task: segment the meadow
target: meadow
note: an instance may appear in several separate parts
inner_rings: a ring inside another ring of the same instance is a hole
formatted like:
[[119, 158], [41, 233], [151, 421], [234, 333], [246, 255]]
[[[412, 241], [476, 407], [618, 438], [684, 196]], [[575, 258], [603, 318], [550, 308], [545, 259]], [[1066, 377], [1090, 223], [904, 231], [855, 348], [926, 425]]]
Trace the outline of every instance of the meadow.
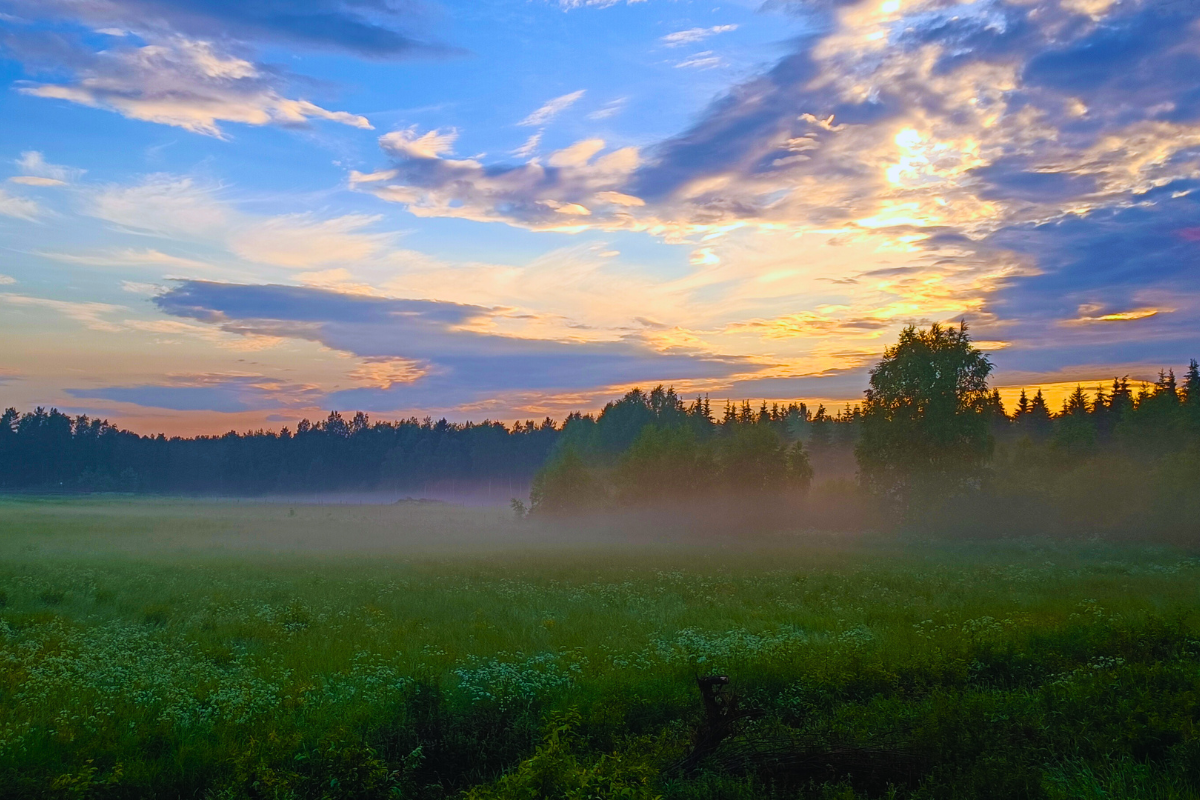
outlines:
[[[1200, 798], [1200, 553], [1160, 545], [1024, 538], [982, 540], [813, 533], [789, 526], [705, 536], [667, 535], [624, 522], [520, 522], [505, 510], [424, 503], [333, 505], [115, 498], [0, 500], [0, 797], [147, 798], [701, 798]], [[704, 708], [696, 678], [728, 675], [720, 723]]]

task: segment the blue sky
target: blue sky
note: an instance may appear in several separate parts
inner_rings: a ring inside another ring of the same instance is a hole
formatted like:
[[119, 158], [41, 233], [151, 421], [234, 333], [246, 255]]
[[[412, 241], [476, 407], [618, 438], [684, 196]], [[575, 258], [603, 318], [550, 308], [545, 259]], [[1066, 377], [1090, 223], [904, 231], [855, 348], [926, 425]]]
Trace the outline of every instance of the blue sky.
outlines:
[[287, 424], [329, 409], [508, 420], [594, 408], [626, 387], [664, 382], [720, 399], [856, 399], [871, 363], [904, 324], [966, 319], [995, 362], [1002, 387], [1089, 385], [1117, 374], [1143, 378], [1200, 354], [1200, 8], [1193, 2], [871, 0], [867, 2], [738, 2], [538, 0], [431, 2], [417, 0], [0, 0], [0, 336], [4, 405], [56, 405], [148, 431], [193, 432]]

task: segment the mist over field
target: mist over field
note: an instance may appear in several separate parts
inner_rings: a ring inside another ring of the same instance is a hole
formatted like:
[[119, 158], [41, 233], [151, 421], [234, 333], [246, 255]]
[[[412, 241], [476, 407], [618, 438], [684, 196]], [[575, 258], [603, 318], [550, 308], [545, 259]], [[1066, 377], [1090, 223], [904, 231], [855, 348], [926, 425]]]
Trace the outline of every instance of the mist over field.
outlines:
[[[721, 536], [660, 530], [625, 519], [517, 520], [509, 510], [414, 502], [364, 505], [177, 499], [26, 497], [0, 501], [0, 767], [2, 796], [397, 797], [1192, 797], [1196, 755], [1194, 687], [1200, 675], [1196, 552], [1171, 546], [1023, 537], [987, 542], [822, 532], [788, 526], [730, 530]], [[716, 694], [698, 691], [697, 676], [724, 676]]]

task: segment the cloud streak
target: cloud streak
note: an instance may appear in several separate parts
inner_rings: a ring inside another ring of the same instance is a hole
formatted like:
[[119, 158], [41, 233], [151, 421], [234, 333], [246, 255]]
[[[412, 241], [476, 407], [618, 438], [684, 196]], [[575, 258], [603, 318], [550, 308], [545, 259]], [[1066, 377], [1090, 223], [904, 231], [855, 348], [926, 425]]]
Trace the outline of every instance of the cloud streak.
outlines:
[[680, 348], [656, 348], [636, 334], [608, 341], [537, 339], [492, 333], [492, 322], [510, 312], [503, 309], [444, 302], [366, 296], [312, 288], [271, 285], [258, 286], [185, 281], [154, 299], [157, 307], [166, 314], [215, 326], [228, 333], [312, 341], [362, 359], [355, 376], [365, 385], [329, 395], [334, 405], [380, 411], [422, 404], [455, 405], [512, 391], [560, 391], [594, 387], [601, 384], [723, 376], [755, 370], [759, 367], [745, 359]]
[[696, 27], [671, 33], [661, 37], [661, 41], [668, 47], [675, 47], [699, 42], [718, 34], [736, 30], [739, 26], [735, 24], [726, 24], [706, 28]]
[[118, 33], [127, 30], [152, 34], [179, 33], [192, 38], [296, 45], [312, 49], [337, 50], [371, 58], [393, 58], [447, 52], [447, 48], [426, 42], [406, 30], [420, 26], [426, 14], [419, 3], [394, 0], [305, 0], [301, 3], [282, 3], [275, 0], [242, 0], [233, 3], [220, 0], [102, 0], [98, 2], [80, 2], [76, 0], [5, 0], [18, 17], [79, 21], [93, 28], [106, 28]]
[[518, 125], [529, 127], [535, 127], [547, 124], [558, 115], [573, 105], [584, 96], [587, 90], [578, 90], [573, 92], [551, 99], [519, 122]]
[[38, 203], [32, 200], [13, 195], [0, 188], [0, 215], [28, 221], [34, 221], [42, 214], [42, 210]]
[[324, 393], [314, 386], [292, 383], [261, 375], [200, 374], [167, 376], [165, 383], [128, 386], [66, 389], [67, 393], [75, 398], [134, 404], [138, 406], [188, 412], [209, 411], [228, 413], [310, 407], [324, 401]]

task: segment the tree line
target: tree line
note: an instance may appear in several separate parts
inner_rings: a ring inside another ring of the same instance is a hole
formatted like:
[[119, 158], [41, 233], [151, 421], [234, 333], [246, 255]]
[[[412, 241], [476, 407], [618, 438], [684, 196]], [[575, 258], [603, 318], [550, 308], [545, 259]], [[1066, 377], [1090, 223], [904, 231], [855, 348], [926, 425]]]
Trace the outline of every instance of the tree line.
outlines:
[[373, 421], [360, 411], [347, 419], [336, 411], [316, 423], [305, 419], [292, 429], [190, 437], [142, 436], [86, 415], [73, 417], [41, 407], [23, 415], [10, 407], [0, 418], [0, 488], [34, 490], [212, 493], [240, 495], [382, 489], [471, 488], [492, 483], [519, 492], [544, 463], [560, 432], [552, 421], [518, 423], [510, 427], [498, 422], [456, 424], [443, 420]]
[[41, 409], [22, 414], [10, 408], [0, 418], [0, 489], [248, 494], [360, 490], [467, 489], [488, 483], [517, 495], [531, 485], [529, 504], [513, 502], [520, 513], [554, 514], [743, 499], [752, 506], [792, 508], [800, 504], [815, 521], [836, 505], [876, 509], [878, 520], [905, 520], [933, 527], [970, 521], [980, 529], [1035, 524], [1043, 528], [1103, 530], [1138, 525], [1191, 530], [1200, 518], [1200, 368], [1193, 359], [1180, 379], [1168, 369], [1154, 382], [1135, 385], [1124, 377], [1088, 393], [1081, 385], [1054, 411], [1040, 392], [1022, 394], [1010, 414], [989, 382], [993, 365], [972, 343], [966, 326], [907, 327], [874, 368], [862, 403], [831, 412], [822, 405], [728, 403], [716, 410], [705, 395], [687, 401], [669, 387], [630, 391], [595, 414], [571, 413], [564, 422], [455, 424], [444, 420], [373, 421], [361, 412], [347, 418], [335, 411], [319, 422], [302, 421], [292, 429], [191, 437], [139, 436], [102, 420]]

